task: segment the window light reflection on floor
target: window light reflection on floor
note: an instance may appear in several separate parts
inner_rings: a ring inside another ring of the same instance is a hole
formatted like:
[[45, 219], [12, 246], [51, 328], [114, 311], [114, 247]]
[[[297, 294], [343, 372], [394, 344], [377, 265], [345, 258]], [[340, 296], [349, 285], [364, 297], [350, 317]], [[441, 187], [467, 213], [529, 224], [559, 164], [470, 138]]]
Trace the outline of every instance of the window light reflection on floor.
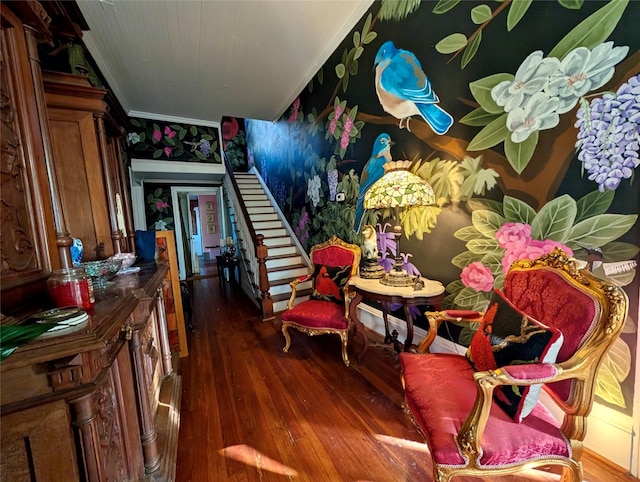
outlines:
[[291, 468], [278, 462], [263, 454], [254, 448], [244, 444], [225, 447], [217, 452], [224, 457], [244, 463], [257, 468], [260, 473], [263, 470], [275, 473], [294, 477], [298, 476], [298, 472]]

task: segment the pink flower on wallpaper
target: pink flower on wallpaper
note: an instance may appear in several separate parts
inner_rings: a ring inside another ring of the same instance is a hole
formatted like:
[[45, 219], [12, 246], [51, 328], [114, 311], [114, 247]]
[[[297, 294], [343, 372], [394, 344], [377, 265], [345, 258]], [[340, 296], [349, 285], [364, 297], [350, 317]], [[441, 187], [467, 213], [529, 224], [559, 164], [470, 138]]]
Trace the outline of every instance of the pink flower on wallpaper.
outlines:
[[467, 287], [480, 291], [489, 292], [493, 289], [494, 279], [490, 269], [479, 261], [471, 263], [461, 270], [461, 282]]
[[531, 240], [528, 244], [521, 246], [517, 246], [511, 249], [507, 249], [502, 260], [502, 264], [503, 272], [506, 273], [509, 269], [512, 263], [518, 260], [523, 259], [532, 260], [537, 258], [552, 251], [555, 247], [559, 247], [565, 251], [568, 256], [573, 256], [573, 251], [569, 248], [561, 243], [551, 240], [546, 240], [542, 241], [538, 240]]
[[293, 123], [296, 122], [298, 116], [300, 105], [300, 100], [298, 96], [294, 101], [292, 106], [292, 110], [288, 120], [289, 123]]
[[341, 105], [338, 104], [334, 109], [335, 114], [334, 119], [339, 119], [339, 118], [342, 114], [343, 110]]
[[353, 122], [350, 117], [347, 116], [345, 122], [344, 126], [344, 130], [341, 137], [340, 146], [343, 150], [347, 148], [350, 142], [349, 135], [354, 125]]
[[330, 123], [329, 126], [329, 132], [332, 134], [334, 134], [337, 126], [337, 119], [334, 118]]
[[164, 154], [168, 157], [170, 157], [172, 153], [172, 149], [169, 147], [165, 147], [163, 150]]
[[167, 202], [161, 201], [157, 201], [155, 204], [157, 210], [161, 210], [169, 207], [169, 205]]
[[176, 132], [170, 129], [169, 126], [165, 126], [164, 131], [164, 135], [168, 137], [168, 138], [172, 138], [176, 136]]
[[531, 228], [530, 224], [509, 222], [502, 225], [500, 229], [496, 233], [496, 239], [498, 240], [500, 247], [504, 248], [508, 250], [520, 246], [527, 245], [531, 240]]
[[158, 129], [154, 129], [152, 136], [154, 142], [158, 142], [161, 140], [162, 136], [162, 134], [160, 130]]

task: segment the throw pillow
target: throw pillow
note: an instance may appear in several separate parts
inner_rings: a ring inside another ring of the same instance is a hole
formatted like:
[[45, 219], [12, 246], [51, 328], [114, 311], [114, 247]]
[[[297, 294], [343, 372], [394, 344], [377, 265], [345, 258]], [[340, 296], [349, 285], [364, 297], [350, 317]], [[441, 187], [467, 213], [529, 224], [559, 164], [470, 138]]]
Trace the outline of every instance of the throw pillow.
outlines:
[[[467, 357], [476, 371], [492, 370], [509, 365], [540, 363], [554, 363], [564, 340], [561, 331], [546, 326], [519, 310], [509, 302], [499, 290], [495, 290], [478, 330], [475, 334], [467, 351]], [[494, 389], [494, 399], [515, 421], [520, 422], [532, 411], [536, 403], [541, 385], [531, 386], [501, 386]]]
[[329, 266], [321, 264], [317, 264], [314, 269], [313, 282], [313, 291], [309, 299], [330, 301], [335, 302], [340, 304], [344, 304], [344, 289], [350, 277], [351, 265], [341, 266]]

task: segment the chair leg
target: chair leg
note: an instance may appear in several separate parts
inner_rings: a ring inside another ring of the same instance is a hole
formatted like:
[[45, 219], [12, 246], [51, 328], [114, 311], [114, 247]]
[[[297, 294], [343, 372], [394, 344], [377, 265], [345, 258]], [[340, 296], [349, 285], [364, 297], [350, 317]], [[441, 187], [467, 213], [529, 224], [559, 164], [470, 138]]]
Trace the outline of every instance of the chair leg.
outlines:
[[342, 341], [342, 357], [344, 362], [346, 366], [349, 366], [350, 364], [347, 351], [349, 330], [346, 330], [341, 332], [340, 331], [339, 335]]
[[288, 352], [290, 345], [291, 341], [290, 336], [288, 332], [289, 325], [287, 323], [283, 323], [282, 326], [282, 332], [285, 338], [286, 343], [283, 349], [283, 352]]

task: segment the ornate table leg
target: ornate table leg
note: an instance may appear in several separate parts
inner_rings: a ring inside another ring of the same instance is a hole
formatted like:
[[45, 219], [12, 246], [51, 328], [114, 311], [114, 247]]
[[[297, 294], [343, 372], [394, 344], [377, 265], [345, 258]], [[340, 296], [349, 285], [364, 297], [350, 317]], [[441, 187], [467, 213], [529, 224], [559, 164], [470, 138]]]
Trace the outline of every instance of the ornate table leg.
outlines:
[[359, 365], [362, 358], [368, 347], [369, 342], [363, 325], [359, 319], [357, 315], [357, 308], [358, 304], [362, 301], [363, 297], [359, 292], [355, 292], [355, 296], [351, 300], [349, 304], [349, 315], [351, 319], [355, 324], [358, 334], [360, 334], [363, 340], [363, 348], [359, 355], [357, 359]]
[[407, 326], [407, 334], [404, 346], [404, 351], [409, 352], [412, 345], [413, 336], [414, 336], [413, 318], [410, 311], [410, 305], [405, 303], [404, 308]]

